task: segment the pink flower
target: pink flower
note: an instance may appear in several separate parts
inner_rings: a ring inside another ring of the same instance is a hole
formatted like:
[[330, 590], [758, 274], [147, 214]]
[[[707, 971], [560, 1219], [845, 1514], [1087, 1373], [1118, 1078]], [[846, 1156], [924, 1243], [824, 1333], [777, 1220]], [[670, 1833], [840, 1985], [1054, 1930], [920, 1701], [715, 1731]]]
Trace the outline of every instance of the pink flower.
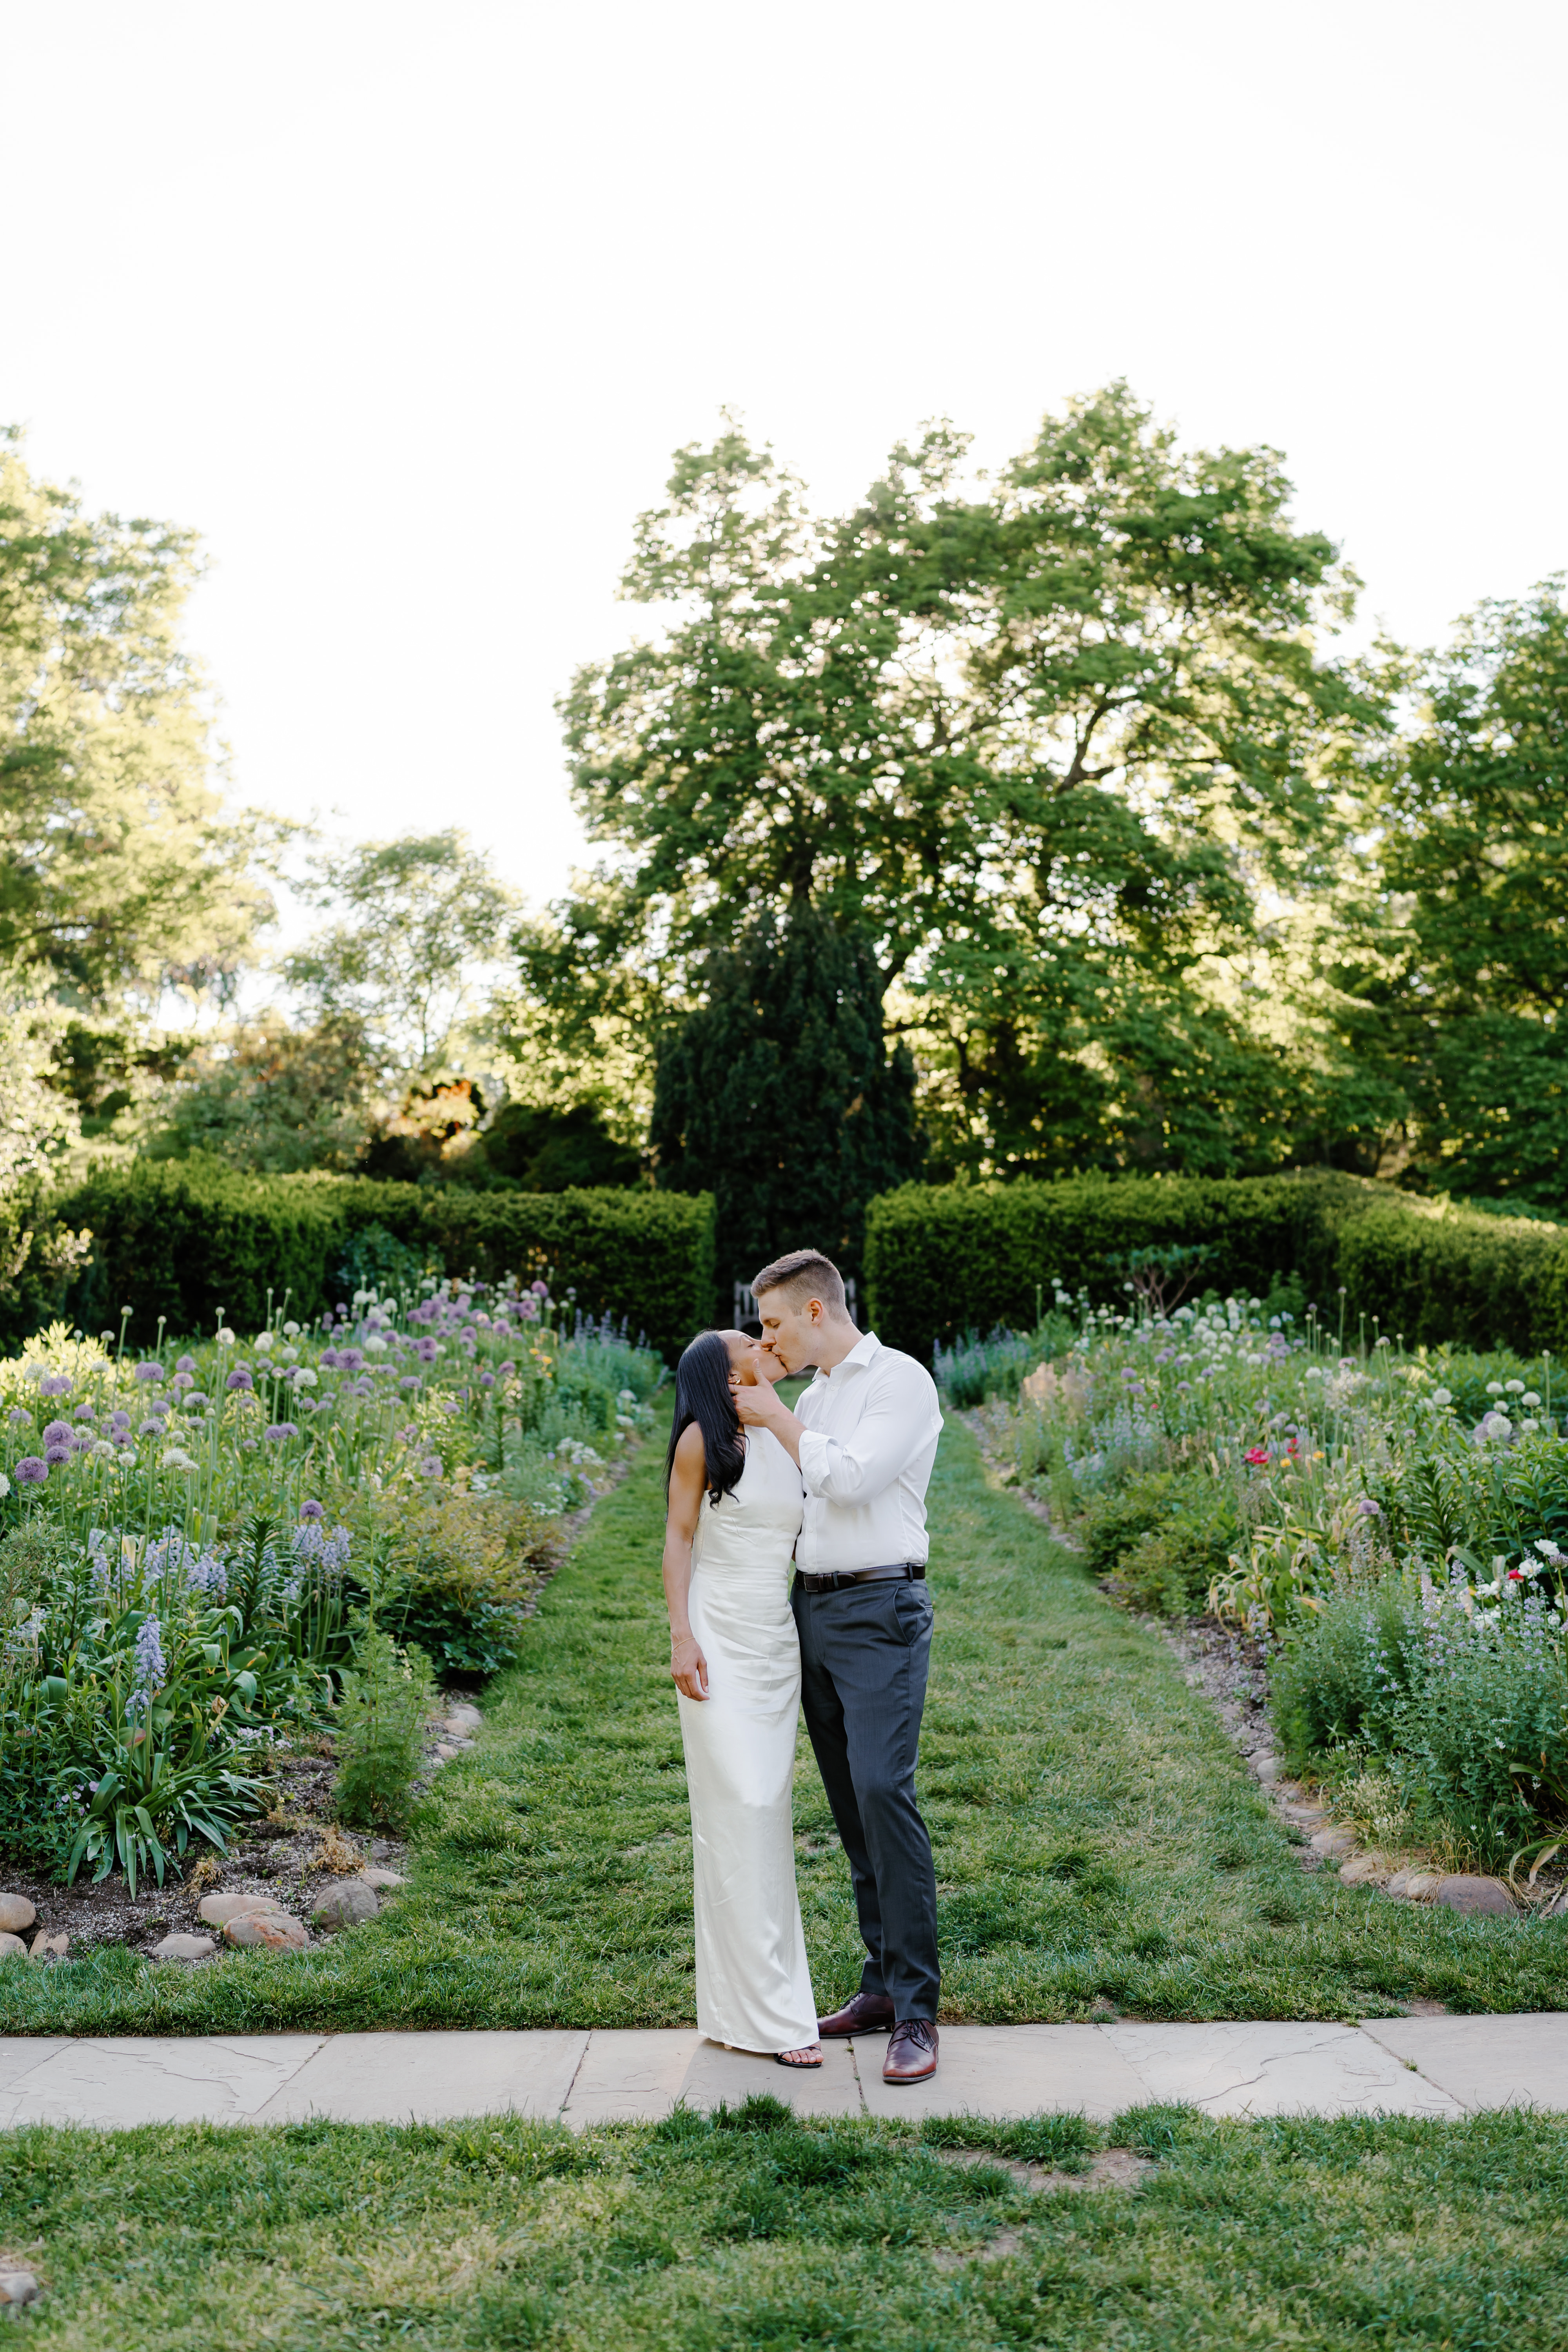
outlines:
[[1270, 1460], [1269, 1449], [1266, 1446], [1258, 1446], [1248, 1450], [1244, 1457], [1247, 1464], [1256, 1466], [1266, 1466]]

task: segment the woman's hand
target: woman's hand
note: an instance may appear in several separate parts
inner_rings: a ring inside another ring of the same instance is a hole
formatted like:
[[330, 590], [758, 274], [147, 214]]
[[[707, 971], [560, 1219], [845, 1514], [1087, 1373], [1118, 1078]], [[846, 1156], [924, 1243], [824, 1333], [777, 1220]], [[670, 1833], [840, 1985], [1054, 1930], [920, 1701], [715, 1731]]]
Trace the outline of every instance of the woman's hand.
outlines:
[[708, 1669], [706, 1660], [694, 1636], [689, 1633], [682, 1636], [671, 1636], [671, 1674], [679, 1694], [695, 1700], [706, 1700], [708, 1696]]

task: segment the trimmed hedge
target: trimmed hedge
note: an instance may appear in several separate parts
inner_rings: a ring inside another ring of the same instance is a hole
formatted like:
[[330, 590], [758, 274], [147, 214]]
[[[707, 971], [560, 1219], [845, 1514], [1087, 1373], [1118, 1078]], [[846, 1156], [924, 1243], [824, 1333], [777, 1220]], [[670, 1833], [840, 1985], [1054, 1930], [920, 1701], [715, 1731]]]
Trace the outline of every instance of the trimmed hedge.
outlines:
[[901, 1188], [873, 1202], [868, 1215], [867, 1281], [869, 1316], [883, 1340], [927, 1360], [934, 1342], [995, 1327], [1033, 1328], [1038, 1285], [1049, 1304], [1051, 1276], [1105, 1299], [1120, 1290], [1129, 1253], [1172, 1244], [1207, 1244], [1213, 1256], [1194, 1287], [1265, 1293], [1274, 1277], [1298, 1273], [1326, 1322], [1338, 1322], [1340, 1287], [1346, 1291], [1347, 1332], [1363, 1313], [1408, 1342], [1509, 1345], [1525, 1353], [1568, 1349], [1568, 1228], [1468, 1212], [1447, 1202], [1425, 1202], [1366, 1180], [1323, 1171], [1298, 1174], [1244, 1180], [1106, 1178]]
[[[713, 1284], [712, 1199], [632, 1189], [572, 1190], [558, 1193], [470, 1191], [321, 1175], [247, 1177], [205, 1159], [92, 1168], [85, 1180], [38, 1205], [32, 1254], [0, 1302], [0, 1323], [13, 1339], [61, 1312], [89, 1332], [118, 1326], [121, 1307], [131, 1307], [132, 1339], [150, 1343], [160, 1314], [176, 1335], [210, 1328], [220, 1309], [233, 1325], [256, 1329], [264, 1318], [268, 1291], [306, 1320], [354, 1287], [343, 1260], [372, 1226], [441, 1273], [493, 1279], [508, 1272], [549, 1276], [557, 1298], [574, 1291], [576, 1307], [595, 1318], [606, 1311], [668, 1355], [706, 1321]], [[92, 1233], [91, 1263], [67, 1285], [50, 1286], [42, 1267], [52, 1234], [62, 1228]]]

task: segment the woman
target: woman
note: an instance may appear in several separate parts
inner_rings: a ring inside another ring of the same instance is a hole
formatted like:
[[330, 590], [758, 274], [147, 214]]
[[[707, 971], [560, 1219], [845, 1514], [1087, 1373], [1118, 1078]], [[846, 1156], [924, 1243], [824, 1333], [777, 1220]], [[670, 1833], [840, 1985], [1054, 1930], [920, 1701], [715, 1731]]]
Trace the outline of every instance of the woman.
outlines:
[[736, 1386], [783, 1378], [784, 1366], [737, 1331], [710, 1331], [694, 1340], [680, 1358], [667, 1475], [668, 1515], [663, 1569], [693, 1828], [698, 2024], [708, 2037], [742, 2049], [771, 2051], [782, 2063], [807, 2068], [822, 2063], [795, 1877], [792, 1792], [800, 1685], [798, 1642], [787, 1595], [794, 1546], [802, 1520], [803, 1492], [797, 1466], [770, 1431], [742, 1429], [732, 1397]]

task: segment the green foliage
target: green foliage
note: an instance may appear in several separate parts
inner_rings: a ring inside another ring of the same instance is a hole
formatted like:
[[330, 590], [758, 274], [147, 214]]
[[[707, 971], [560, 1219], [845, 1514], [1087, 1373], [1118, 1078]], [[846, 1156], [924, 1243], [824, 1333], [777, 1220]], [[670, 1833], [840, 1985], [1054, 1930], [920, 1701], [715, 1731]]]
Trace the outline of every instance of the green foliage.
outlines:
[[1433, 1183], [1557, 1212], [1568, 1206], [1568, 870], [1562, 850], [1568, 817], [1568, 624], [1562, 576], [1542, 582], [1525, 600], [1487, 603], [1458, 626], [1452, 646], [1416, 673], [1425, 699], [1415, 728], [1389, 762], [1380, 831], [1380, 891], [1402, 909], [1399, 927], [1371, 929], [1369, 969], [1352, 978], [1363, 1005], [1352, 1026], [1363, 1056], [1384, 1058], [1409, 1097], [1415, 1160]]
[[418, 1648], [398, 1646], [383, 1630], [369, 1624], [356, 1646], [354, 1666], [344, 1675], [337, 1717], [339, 1767], [334, 1786], [336, 1807], [343, 1821], [361, 1827], [405, 1828], [413, 1801], [413, 1783], [423, 1759], [423, 1732], [433, 1690], [429, 1663]]
[[158, 1098], [154, 1110], [162, 1114], [144, 1147], [152, 1159], [183, 1160], [205, 1155], [252, 1174], [286, 1174], [319, 1168], [353, 1171], [367, 1130], [373, 1075], [363, 1030], [353, 1018], [330, 1018], [305, 1029], [291, 1028], [272, 1013], [193, 1054]]
[[0, 432], [0, 965], [25, 961], [82, 1003], [105, 1004], [167, 984], [196, 989], [230, 970], [269, 905], [248, 871], [259, 835], [255, 821], [226, 819], [208, 781], [210, 763], [200, 679], [178, 646], [178, 625], [196, 571], [193, 535], [169, 525], [85, 514], [74, 496], [30, 474], [16, 431]]
[[1080, 1527], [1087, 1564], [1095, 1573], [1111, 1578], [1114, 1592], [1131, 1605], [1177, 1617], [1202, 1608], [1213, 1580], [1224, 1569], [1242, 1533], [1233, 1481], [1215, 1476], [1205, 1463], [1140, 1472], [1090, 1497]]
[[889, 1054], [883, 1037], [879, 985], [869, 944], [801, 906], [783, 923], [761, 918], [733, 950], [710, 958], [703, 971], [709, 1001], [691, 1013], [660, 1055], [650, 1136], [661, 1188], [713, 1194], [721, 1320], [729, 1313], [723, 1291], [784, 1249], [816, 1245], [853, 1275], [861, 1269], [866, 1203], [915, 1172], [922, 1158], [913, 1128], [913, 1067], [905, 1048]]
[[587, 1102], [560, 1108], [508, 1101], [485, 1129], [475, 1149], [487, 1170], [533, 1192], [555, 1192], [574, 1189], [631, 1185], [641, 1174], [641, 1157], [609, 1133], [599, 1108]]
[[1261, 879], [1298, 888], [1304, 853], [1331, 865], [1348, 806], [1321, 790], [1321, 772], [1385, 727], [1384, 699], [1313, 641], [1348, 608], [1351, 585], [1325, 537], [1293, 530], [1279, 454], [1265, 448], [1184, 453], [1121, 383], [1046, 417], [1030, 446], [989, 482], [967, 471], [965, 436], [942, 425], [891, 452], [885, 472], [851, 512], [815, 521], [792, 481], [731, 424], [711, 447], [679, 451], [665, 507], [640, 519], [626, 593], [678, 611], [668, 629], [578, 675], [563, 707], [581, 813], [615, 854], [583, 893], [519, 936], [525, 987], [557, 1042], [632, 1038], [648, 1057], [700, 988], [709, 958], [742, 940], [761, 908], [816, 910], [878, 942], [878, 991], [899, 988], [900, 1027], [921, 1037], [942, 1155], [954, 1165], [1037, 1171], [1079, 1163], [1232, 1171], [1279, 1164], [1358, 1078], [1330, 1034], [1284, 1050], [1278, 971], [1253, 908]]
[[463, 833], [451, 829], [436, 835], [359, 844], [323, 866], [316, 902], [340, 911], [341, 918], [285, 958], [283, 969], [290, 985], [325, 1023], [362, 1032], [374, 1061], [385, 1071], [433, 1068], [448, 1058], [479, 1009], [479, 976], [493, 963], [516, 905], [514, 895], [496, 880], [487, 856], [471, 849]]
[[904, 1187], [874, 1202], [868, 1216], [868, 1314], [884, 1341], [922, 1357], [968, 1327], [1032, 1327], [1042, 1286], [1047, 1297], [1058, 1281], [1101, 1297], [1122, 1294], [1136, 1253], [1173, 1244], [1205, 1248], [1205, 1281], [1263, 1297], [1283, 1275], [1296, 1275], [1331, 1327], [1342, 1287], [1352, 1330], [1362, 1314], [1410, 1343], [1506, 1344], [1528, 1352], [1568, 1348], [1568, 1235], [1552, 1224], [1469, 1213], [1453, 1203], [1419, 1202], [1363, 1179], [1316, 1171], [1306, 1174], [1211, 1182], [1175, 1178]]
[[[0, 1331], [19, 1338], [64, 1307], [86, 1330], [112, 1327], [129, 1304], [132, 1335], [149, 1340], [161, 1316], [177, 1334], [212, 1328], [221, 1308], [238, 1328], [265, 1323], [268, 1293], [299, 1318], [312, 1317], [346, 1289], [339, 1271], [356, 1234], [373, 1226], [419, 1259], [461, 1276], [542, 1275], [584, 1315], [625, 1317], [660, 1350], [676, 1351], [710, 1317], [712, 1289], [711, 1202], [639, 1190], [532, 1194], [431, 1188], [318, 1175], [263, 1178], [237, 1173], [210, 1160], [94, 1168], [82, 1181], [40, 1203], [9, 1296], [0, 1295]], [[86, 1226], [93, 1238], [89, 1269], [49, 1277], [65, 1234]]]
[[1045, 1317], [1032, 1333], [1021, 1333], [998, 1328], [984, 1339], [972, 1330], [959, 1337], [949, 1349], [938, 1344], [933, 1356], [933, 1372], [945, 1401], [955, 1410], [967, 1410], [994, 1396], [1016, 1400], [1024, 1379], [1043, 1360], [1066, 1350], [1076, 1335], [1077, 1326], [1065, 1318], [1053, 1313]]

